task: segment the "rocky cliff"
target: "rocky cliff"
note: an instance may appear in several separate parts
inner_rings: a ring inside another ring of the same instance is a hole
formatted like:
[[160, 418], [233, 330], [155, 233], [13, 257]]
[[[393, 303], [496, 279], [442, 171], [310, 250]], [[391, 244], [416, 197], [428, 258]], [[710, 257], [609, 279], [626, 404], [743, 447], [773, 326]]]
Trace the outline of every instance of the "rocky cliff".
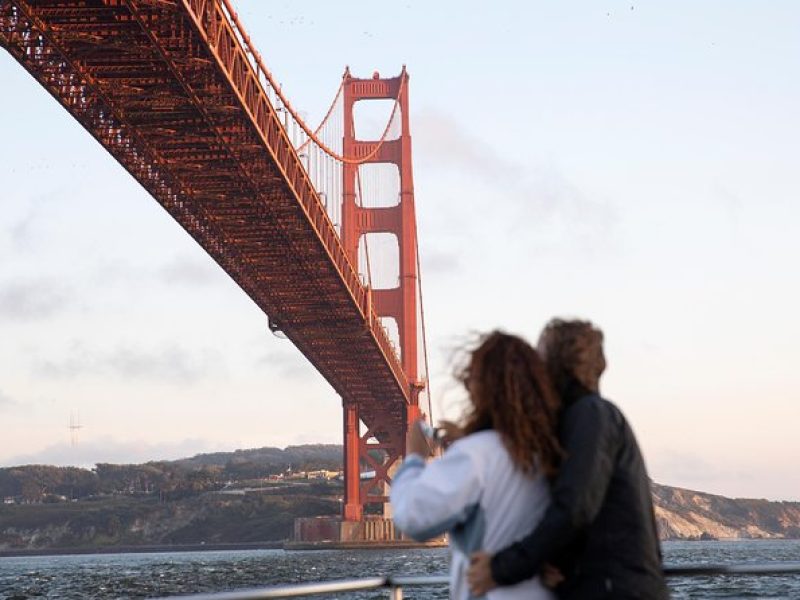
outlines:
[[656, 517], [661, 539], [738, 539], [775, 538], [800, 538], [800, 502], [776, 502], [760, 499], [736, 499], [685, 489], [653, 484]]

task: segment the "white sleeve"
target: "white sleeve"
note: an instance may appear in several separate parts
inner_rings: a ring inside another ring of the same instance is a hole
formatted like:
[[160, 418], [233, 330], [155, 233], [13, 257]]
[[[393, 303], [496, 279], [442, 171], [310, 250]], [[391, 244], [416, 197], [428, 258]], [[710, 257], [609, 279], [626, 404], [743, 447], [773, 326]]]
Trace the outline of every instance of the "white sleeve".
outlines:
[[404, 533], [417, 540], [424, 541], [446, 532], [467, 519], [480, 500], [482, 489], [482, 484], [478, 466], [471, 454], [463, 450], [459, 444], [453, 444], [442, 457], [431, 461], [427, 465], [420, 455], [408, 455], [394, 477], [391, 485], [390, 498], [395, 525]]

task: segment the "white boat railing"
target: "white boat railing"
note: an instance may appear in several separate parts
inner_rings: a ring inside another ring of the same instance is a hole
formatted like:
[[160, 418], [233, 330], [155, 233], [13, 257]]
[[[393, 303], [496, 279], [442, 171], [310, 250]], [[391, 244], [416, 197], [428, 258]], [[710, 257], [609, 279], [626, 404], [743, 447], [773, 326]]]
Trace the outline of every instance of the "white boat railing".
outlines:
[[403, 589], [409, 587], [424, 587], [447, 586], [449, 582], [449, 576], [393, 576], [339, 580], [299, 584], [270, 586], [265, 588], [216, 593], [198, 594], [170, 598], [179, 598], [183, 600], [258, 600], [278, 598], [286, 598], [373, 590], [386, 589], [391, 600], [401, 600], [403, 596]]
[[[279, 585], [262, 588], [218, 593], [209, 593], [175, 597], [182, 600], [257, 600], [331, 594], [386, 589], [391, 600], [402, 600], [404, 588], [447, 586], [450, 578], [444, 574], [436, 576], [394, 576], [350, 579], [287, 585]], [[800, 577], [800, 561], [792, 562], [750, 563], [723, 565], [719, 564], [699, 565], [673, 565], [664, 567], [665, 575], [670, 578], [685, 577], [730, 576], [762, 576], [795, 575]], [[168, 600], [164, 598], [155, 600]]]

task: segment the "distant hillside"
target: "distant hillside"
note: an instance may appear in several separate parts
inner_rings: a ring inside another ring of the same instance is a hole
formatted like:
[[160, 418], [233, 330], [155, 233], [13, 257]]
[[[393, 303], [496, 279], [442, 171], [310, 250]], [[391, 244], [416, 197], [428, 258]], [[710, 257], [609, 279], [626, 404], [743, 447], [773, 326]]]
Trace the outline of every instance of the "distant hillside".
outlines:
[[[34, 465], [0, 469], [0, 551], [35, 549], [70, 549], [160, 544], [256, 542], [287, 539], [291, 533], [294, 517], [338, 514], [343, 491], [341, 482], [275, 477], [291, 468], [295, 472], [324, 470], [337, 471], [342, 468], [342, 447], [337, 445], [307, 445], [282, 448], [264, 448], [198, 455], [190, 458], [133, 465], [98, 464], [93, 470]], [[772, 502], [765, 500], [735, 499], [653, 483], [657, 522], [662, 539], [800, 538], [800, 502]]]
[[341, 486], [324, 482], [266, 488], [262, 493], [228, 494], [210, 492], [164, 501], [156, 495], [115, 495], [96, 497], [80, 501], [36, 504], [0, 505], [0, 552], [52, 549], [58, 550], [189, 544], [226, 544], [280, 541], [290, 538], [295, 518], [339, 513]]
[[312, 445], [289, 446], [285, 449], [271, 447], [202, 454], [169, 462], [193, 469], [212, 466], [217, 466], [230, 468], [235, 466], [239, 470], [251, 468], [265, 475], [283, 472], [290, 468], [296, 471], [319, 470], [317, 469], [336, 470], [341, 469], [343, 458], [342, 454], [343, 450], [341, 445], [333, 445], [316, 444]]
[[30, 465], [0, 469], [0, 552], [53, 549], [58, 550], [185, 544], [243, 543], [285, 540], [290, 537], [295, 517], [338, 514], [342, 489], [341, 482], [300, 479], [283, 480], [270, 477], [288, 471], [338, 471], [342, 463], [342, 447], [333, 445], [309, 445], [284, 448], [265, 448], [199, 455], [185, 459], [129, 465], [99, 464], [92, 469]]
[[0, 503], [6, 498], [13, 498], [26, 502], [40, 502], [57, 501], [59, 497], [78, 499], [106, 494], [125, 493], [158, 493], [162, 498], [173, 499], [201, 492], [217, 490], [228, 482], [263, 478], [288, 471], [339, 470], [342, 464], [342, 447], [337, 445], [300, 445], [282, 449], [269, 447], [198, 455], [188, 458], [171, 461], [156, 461], [135, 465], [97, 464], [93, 470], [71, 467], [58, 467], [42, 465], [28, 465], [0, 469]]
[[800, 502], [776, 502], [760, 499], [733, 499], [717, 495], [661, 485], [653, 484], [656, 517], [662, 539], [719, 539], [742, 538], [800, 538]]

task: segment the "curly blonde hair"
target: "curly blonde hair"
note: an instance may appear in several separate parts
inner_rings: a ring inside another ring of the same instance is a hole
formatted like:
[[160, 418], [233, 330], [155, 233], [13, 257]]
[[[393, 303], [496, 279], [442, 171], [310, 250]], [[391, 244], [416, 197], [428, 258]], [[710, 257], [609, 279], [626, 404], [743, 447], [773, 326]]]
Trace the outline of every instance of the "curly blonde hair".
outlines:
[[555, 475], [562, 453], [556, 430], [560, 403], [550, 381], [545, 364], [535, 349], [519, 337], [499, 331], [494, 331], [481, 337], [478, 345], [470, 352], [468, 362], [456, 375], [468, 391], [472, 406], [464, 419], [464, 430], [467, 434], [486, 429], [497, 431], [516, 466], [526, 473], [533, 473], [539, 468], [548, 476]]

